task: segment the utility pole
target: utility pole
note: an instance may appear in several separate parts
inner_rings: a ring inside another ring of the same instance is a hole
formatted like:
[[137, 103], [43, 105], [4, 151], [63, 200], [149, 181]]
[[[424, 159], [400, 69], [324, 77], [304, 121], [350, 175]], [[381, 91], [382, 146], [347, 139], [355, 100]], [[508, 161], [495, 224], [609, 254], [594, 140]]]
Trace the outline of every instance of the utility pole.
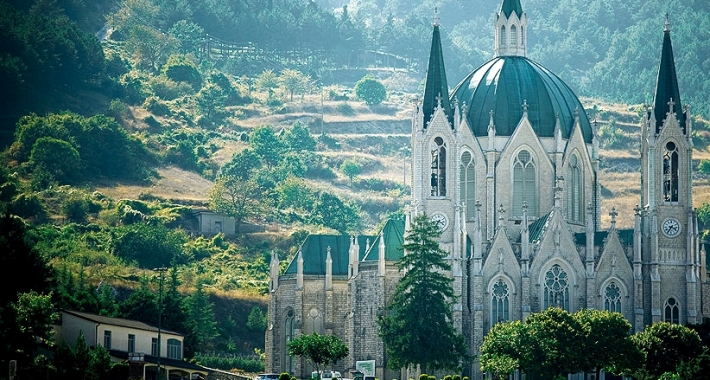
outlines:
[[159, 272], [159, 300], [158, 309], [159, 313], [158, 320], [158, 330], [157, 353], [157, 380], [162, 380], [161, 355], [161, 337], [162, 311], [163, 307], [162, 303], [163, 287], [164, 276], [163, 273], [168, 269], [165, 267], [153, 268], [154, 271]]

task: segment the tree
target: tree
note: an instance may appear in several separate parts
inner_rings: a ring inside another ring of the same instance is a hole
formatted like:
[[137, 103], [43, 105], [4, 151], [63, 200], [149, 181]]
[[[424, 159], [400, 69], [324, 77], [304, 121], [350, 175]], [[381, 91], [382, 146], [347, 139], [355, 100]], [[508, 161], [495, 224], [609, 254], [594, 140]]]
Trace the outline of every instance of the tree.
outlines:
[[645, 355], [645, 361], [639, 369], [627, 374], [641, 380], [648, 380], [657, 379], [665, 373], [677, 373], [700, 358], [705, 349], [697, 332], [685, 326], [663, 322], [658, 322], [649, 326], [643, 331], [632, 336], [633, 341]]
[[194, 62], [188, 57], [182, 54], [173, 54], [168, 59], [162, 70], [163, 74], [168, 78], [178, 82], [184, 82], [188, 83], [196, 90], [200, 89], [202, 84], [202, 76]]
[[264, 91], [268, 91], [269, 97], [270, 99], [273, 95], [273, 90], [279, 86], [278, 76], [270, 69], [268, 69], [259, 74], [256, 79], [255, 84], [256, 88]]
[[334, 229], [342, 233], [356, 230], [360, 222], [359, 209], [355, 206], [349, 203], [345, 203], [335, 195], [323, 191], [318, 197], [313, 204], [313, 208], [311, 212], [311, 222], [317, 224]]
[[217, 212], [233, 217], [235, 220], [235, 234], [241, 233], [241, 226], [244, 221], [252, 216], [261, 215], [267, 208], [267, 201], [263, 197], [263, 191], [258, 184], [255, 179], [245, 179], [230, 175], [222, 175], [216, 181], [214, 187], [210, 190], [209, 197], [210, 208]]
[[267, 320], [266, 316], [258, 306], [254, 306], [250, 312], [248, 316], [247, 323], [247, 329], [254, 331], [261, 332], [265, 331], [266, 327]]
[[213, 308], [213, 304], [209, 301], [209, 297], [204, 290], [204, 282], [198, 281], [196, 285], [196, 290], [188, 297], [184, 300], [187, 317], [187, 324], [189, 329], [189, 333], [194, 341], [195, 348], [201, 351], [207, 351], [212, 348], [212, 341], [218, 335]]
[[386, 89], [382, 83], [370, 75], [366, 75], [356, 83], [354, 90], [357, 98], [363, 101], [369, 106], [381, 104], [386, 98]]
[[301, 152], [306, 151], [311, 152], [315, 151], [317, 144], [314, 138], [312, 137], [308, 128], [303, 122], [295, 122], [290, 129], [286, 129], [283, 135], [282, 140], [289, 149], [295, 152]]
[[[81, 162], [79, 152], [68, 142], [50, 137], [40, 137], [33, 145], [30, 157], [30, 165], [35, 168], [35, 171], [45, 171], [55, 179], [63, 183], [69, 182], [77, 177], [77, 174], [81, 172]], [[62, 156], [61, 160], [55, 159]]]
[[341, 164], [340, 169], [343, 173], [345, 175], [349, 178], [350, 184], [351, 186], [353, 178], [361, 173], [361, 167], [359, 163], [353, 160], [346, 160]]
[[631, 339], [631, 325], [622, 314], [605, 311], [585, 309], [581, 309], [572, 316], [581, 324], [583, 335], [579, 343], [581, 347], [575, 348], [582, 352], [582, 370], [587, 373], [595, 371], [597, 380], [602, 369], [606, 372], [615, 374], [628, 373], [633, 366], [643, 361], [643, 356]]
[[288, 355], [297, 356], [304, 358], [308, 362], [315, 366], [316, 370], [320, 373], [321, 366], [327, 366], [335, 363], [348, 355], [349, 351], [348, 347], [338, 338], [332, 335], [321, 335], [317, 333], [309, 334], [305, 334], [287, 343]]
[[249, 138], [251, 147], [256, 155], [260, 157], [263, 162], [270, 168], [280, 162], [281, 156], [285, 148], [284, 144], [276, 134], [273, 128], [267, 125], [263, 125], [256, 128], [250, 133]]
[[148, 277], [143, 277], [140, 281], [140, 287], [131, 293], [130, 296], [119, 305], [119, 313], [123, 318], [135, 320], [153, 325], [157, 324], [158, 318], [158, 303], [157, 294], [149, 286]]
[[278, 78], [279, 83], [284, 87], [289, 94], [290, 98], [290, 101], [293, 101], [293, 94], [296, 93], [302, 94], [309, 90], [311, 83], [311, 78], [305, 75], [298, 70], [288, 69], [283, 69], [281, 73]]
[[219, 110], [223, 108], [227, 99], [227, 96], [222, 88], [212, 83], [207, 83], [198, 93], [196, 97], [196, 102], [200, 110], [209, 121]]
[[186, 263], [187, 259], [183, 247], [187, 239], [186, 234], [180, 230], [169, 229], [162, 224], [155, 222], [141, 222], [115, 229], [111, 244], [113, 254], [126, 260], [135, 262], [142, 268], [151, 268], [168, 266], [174, 263]]
[[441, 232], [437, 225], [424, 213], [414, 218], [411, 228], [407, 233], [405, 242], [402, 247], [406, 253], [396, 266], [404, 273], [387, 308], [378, 315], [379, 335], [384, 342], [390, 368], [394, 369], [420, 364], [422, 372], [441, 369], [459, 367], [459, 361], [465, 358], [467, 354], [463, 336], [454, 329], [452, 314], [452, 307], [456, 299], [452, 285], [453, 280], [444, 273], [450, 270], [450, 266], [445, 260], [446, 252], [441, 249], [438, 242]]
[[581, 371], [582, 367], [581, 359], [584, 354], [578, 348], [578, 342], [582, 334], [582, 328], [580, 323], [572, 317], [572, 315], [562, 309], [553, 307], [531, 315], [525, 320], [526, 327], [521, 346], [525, 352], [521, 366], [522, 370], [544, 379], [565, 376], [569, 373], [576, 373]]
[[522, 368], [524, 360], [523, 356], [526, 351], [523, 345], [523, 338], [526, 334], [524, 322], [519, 321], [513, 321], [495, 324], [484, 338], [483, 342], [480, 349], [481, 353], [480, 359], [481, 367], [481, 371], [493, 374], [494, 378], [502, 379], [506, 379], [517, 370]]

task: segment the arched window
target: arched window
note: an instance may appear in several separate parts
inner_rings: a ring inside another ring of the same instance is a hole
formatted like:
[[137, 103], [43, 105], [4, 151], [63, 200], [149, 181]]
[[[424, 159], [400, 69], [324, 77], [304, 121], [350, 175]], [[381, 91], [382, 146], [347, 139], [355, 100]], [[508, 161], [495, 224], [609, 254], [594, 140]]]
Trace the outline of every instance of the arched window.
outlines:
[[312, 308], [308, 313], [305, 319], [303, 329], [303, 333], [308, 334], [317, 333], [322, 334], [324, 333], [323, 324], [323, 316], [318, 309]]
[[469, 152], [464, 152], [461, 157], [460, 182], [460, 188], [462, 201], [464, 201], [466, 218], [473, 218], [475, 214], [475, 168], [471, 153]]
[[678, 202], [679, 170], [679, 155], [677, 147], [674, 142], [668, 142], [665, 147], [665, 152], [663, 158], [663, 171], [664, 190], [663, 188], [664, 201], [669, 202]]
[[182, 342], [177, 339], [171, 338], [167, 340], [167, 352], [168, 358], [173, 359], [182, 360]]
[[678, 324], [679, 322], [679, 306], [675, 298], [670, 297], [666, 302], [664, 308], [664, 321], [666, 322]]
[[499, 322], [509, 321], [509, 306], [510, 302], [509, 297], [509, 289], [507, 283], [500, 279], [493, 285], [491, 296], [491, 326]]
[[606, 287], [604, 295], [604, 310], [612, 312], [622, 312], [621, 305], [621, 291], [618, 285], [612, 282]]
[[528, 208], [528, 212], [530, 216], [537, 216], [538, 212], [538, 204], [536, 194], [536, 169], [531, 154], [526, 150], [522, 150], [518, 154], [513, 163], [513, 198], [512, 217], [522, 217], [523, 204], [527, 204]]
[[576, 154], [573, 154], [570, 158], [568, 167], [567, 180], [567, 208], [568, 220], [576, 222], [584, 222], [584, 191], [581, 166]]
[[285, 366], [284, 370], [288, 372], [293, 373], [295, 369], [294, 361], [292, 356], [288, 354], [288, 343], [294, 339], [295, 330], [294, 315], [294, 310], [289, 310], [286, 317], [285, 321], [284, 330], [284, 335], [285, 339], [283, 352], [285, 353]]
[[517, 31], [515, 25], [512, 25], [510, 29], [510, 43], [512, 47], [516, 47], [517, 45]]
[[443, 197], [446, 196], [446, 146], [441, 137], [437, 137], [434, 141], [436, 146], [431, 152], [431, 196]]
[[501, 26], [500, 33], [500, 44], [501, 46], [505, 46], [507, 43], [506, 38], [507, 38], [506, 34], [506, 30], [505, 26]]
[[569, 278], [567, 273], [558, 264], [554, 264], [547, 272], [545, 276], [544, 283], [543, 308], [546, 309], [550, 307], [558, 307], [570, 312], [570, 301]]

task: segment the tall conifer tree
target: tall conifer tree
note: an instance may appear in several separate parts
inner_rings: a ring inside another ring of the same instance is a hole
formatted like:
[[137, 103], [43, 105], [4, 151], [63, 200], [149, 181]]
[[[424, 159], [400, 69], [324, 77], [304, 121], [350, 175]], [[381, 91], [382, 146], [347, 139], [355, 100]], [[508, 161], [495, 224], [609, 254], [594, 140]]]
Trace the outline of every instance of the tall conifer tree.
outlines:
[[425, 214], [415, 217], [402, 247], [405, 253], [397, 265], [400, 271], [404, 272], [386, 312], [378, 316], [379, 334], [385, 344], [389, 367], [395, 369], [419, 364], [422, 371], [457, 368], [467, 354], [463, 336], [453, 327], [452, 305], [456, 300], [452, 285], [453, 280], [444, 274], [451, 269], [445, 258], [447, 254], [440, 247], [438, 241], [441, 231], [435, 223]]

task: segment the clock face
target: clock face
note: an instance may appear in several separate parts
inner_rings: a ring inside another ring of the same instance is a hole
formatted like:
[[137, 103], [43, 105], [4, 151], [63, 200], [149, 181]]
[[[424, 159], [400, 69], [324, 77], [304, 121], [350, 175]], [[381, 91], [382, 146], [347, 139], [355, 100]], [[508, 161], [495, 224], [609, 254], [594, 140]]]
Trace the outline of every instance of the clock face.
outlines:
[[666, 236], [670, 237], [674, 237], [680, 234], [681, 228], [679, 221], [673, 218], [668, 218], [663, 222], [662, 227], [662, 231]]
[[443, 214], [439, 213], [436, 213], [432, 215], [431, 220], [435, 222], [441, 231], [444, 231], [448, 226], [448, 221], [447, 217]]

